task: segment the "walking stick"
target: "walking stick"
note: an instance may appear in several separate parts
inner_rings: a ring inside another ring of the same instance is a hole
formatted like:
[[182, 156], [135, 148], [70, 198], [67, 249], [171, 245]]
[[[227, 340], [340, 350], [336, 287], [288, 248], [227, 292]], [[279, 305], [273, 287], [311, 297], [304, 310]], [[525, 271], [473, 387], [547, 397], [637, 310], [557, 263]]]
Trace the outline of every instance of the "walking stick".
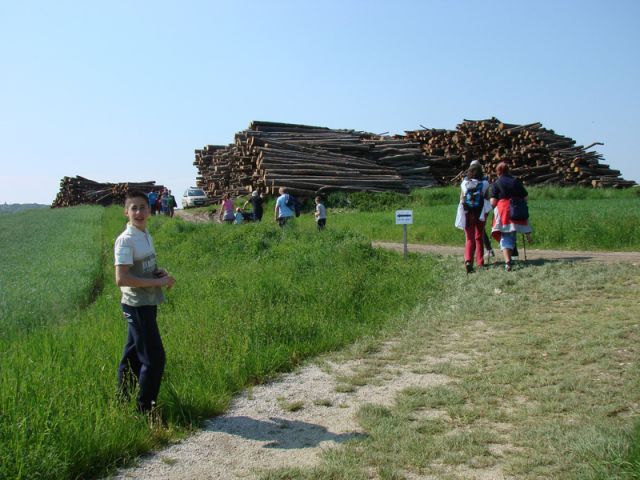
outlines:
[[526, 240], [524, 232], [522, 235], [523, 240], [524, 254], [524, 259], [525, 263], [527, 261], [526, 246]]

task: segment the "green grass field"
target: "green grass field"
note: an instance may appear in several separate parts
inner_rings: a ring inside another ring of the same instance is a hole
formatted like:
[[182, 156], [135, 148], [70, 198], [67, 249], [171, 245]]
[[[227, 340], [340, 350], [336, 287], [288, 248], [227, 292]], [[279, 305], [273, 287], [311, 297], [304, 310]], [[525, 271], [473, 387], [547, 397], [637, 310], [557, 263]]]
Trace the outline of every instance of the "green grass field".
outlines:
[[[416, 224], [409, 228], [412, 241], [462, 245], [461, 233], [452, 226], [457, 194], [456, 189], [420, 190], [407, 199], [394, 196], [355, 196], [345, 208], [329, 210], [329, 228], [320, 235], [314, 230], [312, 216], [306, 215], [283, 232], [270, 221], [255, 225], [194, 225], [175, 219], [153, 218], [150, 224], [161, 266], [168, 268], [178, 281], [159, 311], [159, 321], [168, 357], [161, 393], [162, 423], [136, 415], [133, 405], [121, 406], [115, 398], [116, 368], [127, 331], [119, 310], [119, 292], [113, 283], [112, 242], [125, 225], [121, 208], [82, 207], [59, 210], [40, 210], [0, 216], [0, 354], [0, 478], [80, 478], [101, 476], [144, 452], [188, 433], [204, 418], [224, 410], [234, 391], [267, 379], [317, 353], [340, 348], [366, 335], [373, 335], [405, 325], [407, 312], [448, 298], [450, 284], [460, 281], [460, 269], [449, 260], [413, 255], [408, 263], [395, 254], [371, 249], [369, 239], [400, 240], [401, 229], [393, 224], [393, 210], [404, 207], [413, 208]], [[574, 227], [554, 236], [534, 223], [538, 247], [637, 250], [638, 198], [633, 191], [532, 190], [532, 214], [541, 225], [547, 225], [572, 201]], [[630, 443], [631, 418], [623, 429], [617, 422], [610, 422], [612, 438], [620, 440], [608, 446], [607, 461], [627, 465], [638, 474], [638, 443]], [[606, 224], [595, 237], [576, 226], [590, 222], [595, 214]], [[513, 285], [515, 300], [526, 287], [516, 272]], [[525, 324], [513, 326], [531, 339], [544, 332], [527, 332]], [[515, 361], [505, 346], [505, 360]], [[606, 273], [597, 277], [607, 286]], [[596, 245], [582, 246], [590, 237]]]
[[[533, 229], [534, 249], [640, 251], [640, 197], [637, 189], [619, 190], [590, 190], [578, 188], [557, 189], [545, 188], [529, 188], [530, 222]], [[402, 227], [395, 225], [395, 209], [413, 209], [414, 224], [408, 227], [408, 241], [412, 243], [424, 243], [440, 245], [464, 245], [464, 232], [453, 227], [459, 196], [459, 188], [452, 188], [417, 190], [408, 196], [386, 194], [382, 201], [369, 194], [359, 194], [349, 203], [339, 199], [335, 203], [340, 207], [329, 212], [328, 224], [335, 228], [359, 232], [370, 239], [402, 242]]]
[[26, 331], [35, 326], [50, 324], [68, 316], [73, 316], [90, 303], [101, 287], [102, 255], [102, 230], [103, 210], [89, 207], [74, 209], [38, 209], [15, 214], [0, 215], [0, 293], [0, 340], [19, 331]]
[[[119, 293], [113, 283], [112, 245], [124, 222], [120, 208], [103, 209], [96, 207], [43, 212], [53, 216], [58, 225], [55, 251], [42, 246], [41, 261], [65, 265], [66, 258], [77, 255], [73, 276], [66, 268], [53, 269], [39, 289], [56, 288], [53, 293], [40, 296], [44, 320], [25, 331], [20, 323], [22, 298], [17, 294], [6, 298], [5, 336], [0, 343], [4, 365], [0, 379], [0, 442], [0, 478], [71, 478], [104, 474], [108, 469], [198, 425], [203, 418], [223, 411], [232, 394], [248, 384], [262, 381], [318, 352], [339, 348], [363, 335], [377, 332], [394, 317], [423, 300], [438, 286], [438, 263], [426, 257], [407, 264], [392, 253], [373, 250], [362, 236], [341, 232], [326, 232], [326, 236], [294, 227], [283, 232], [273, 224], [243, 226], [194, 225], [159, 217], [150, 223], [160, 261], [179, 281], [160, 310], [159, 321], [169, 359], [160, 399], [164, 427], [150, 426], [146, 419], [134, 413], [133, 406], [122, 407], [115, 398], [115, 371], [127, 331], [119, 310]], [[6, 241], [0, 246], [9, 259], [27, 258], [32, 245]], [[88, 301], [86, 286], [103, 285], [101, 292], [87, 308], [73, 308], [76, 300]], [[15, 268], [13, 275], [22, 277], [17, 285], [32, 285], [39, 272]], [[73, 241], [77, 233], [71, 226], [84, 224], [93, 241], [81, 245]], [[44, 245], [50, 234], [46, 227], [31, 236], [36, 245]], [[18, 279], [3, 277], [3, 283]]]

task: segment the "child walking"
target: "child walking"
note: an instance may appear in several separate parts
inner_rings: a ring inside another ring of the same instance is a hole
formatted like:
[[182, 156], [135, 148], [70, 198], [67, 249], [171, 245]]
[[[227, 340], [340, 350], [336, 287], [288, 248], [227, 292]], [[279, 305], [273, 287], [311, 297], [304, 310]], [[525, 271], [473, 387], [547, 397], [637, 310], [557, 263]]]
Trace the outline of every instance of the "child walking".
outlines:
[[166, 270], [157, 268], [155, 252], [152, 239], [147, 230], [147, 223], [151, 210], [148, 198], [143, 192], [133, 191], [126, 195], [124, 213], [128, 220], [126, 228], [116, 239], [114, 250], [116, 283], [122, 291], [121, 308], [128, 325], [128, 336], [118, 370], [119, 391], [123, 399], [128, 399], [137, 381], [139, 388], [137, 402], [139, 411], [145, 413], [150, 411], [156, 403], [165, 364], [165, 354], [156, 320], [157, 312], [157, 305], [163, 302], [164, 296], [161, 287], [171, 288], [176, 281]]
[[326, 225], [326, 209], [322, 201], [321, 195], [315, 197], [316, 208], [314, 213], [317, 225], [318, 232], [324, 229]]

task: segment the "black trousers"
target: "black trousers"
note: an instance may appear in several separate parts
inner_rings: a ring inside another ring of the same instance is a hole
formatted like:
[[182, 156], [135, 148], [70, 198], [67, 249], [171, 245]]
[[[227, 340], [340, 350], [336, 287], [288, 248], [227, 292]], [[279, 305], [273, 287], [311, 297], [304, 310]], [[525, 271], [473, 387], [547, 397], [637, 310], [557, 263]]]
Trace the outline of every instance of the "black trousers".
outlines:
[[125, 398], [129, 398], [131, 392], [135, 387], [136, 381], [139, 385], [139, 391], [137, 401], [140, 411], [149, 411], [157, 399], [164, 370], [166, 358], [156, 320], [157, 312], [157, 306], [143, 306], [137, 307], [121, 304], [124, 316], [128, 323], [128, 336], [118, 370], [118, 382], [121, 395]]

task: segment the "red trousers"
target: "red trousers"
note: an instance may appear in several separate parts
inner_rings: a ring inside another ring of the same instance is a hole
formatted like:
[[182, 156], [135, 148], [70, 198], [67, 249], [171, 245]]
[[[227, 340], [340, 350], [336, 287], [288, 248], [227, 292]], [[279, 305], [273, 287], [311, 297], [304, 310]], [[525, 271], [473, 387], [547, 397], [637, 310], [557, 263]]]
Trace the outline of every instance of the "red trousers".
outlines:
[[472, 212], [466, 212], [465, 241], [465, 251], [464, 255], [465, 261], [469, 261], [473, 262], [474, 253], [478, 267], [484, 265], [484, 257], [483, 236], [485, 225], [485, 221], [481, 221], [478, 219], [478, 215]]

